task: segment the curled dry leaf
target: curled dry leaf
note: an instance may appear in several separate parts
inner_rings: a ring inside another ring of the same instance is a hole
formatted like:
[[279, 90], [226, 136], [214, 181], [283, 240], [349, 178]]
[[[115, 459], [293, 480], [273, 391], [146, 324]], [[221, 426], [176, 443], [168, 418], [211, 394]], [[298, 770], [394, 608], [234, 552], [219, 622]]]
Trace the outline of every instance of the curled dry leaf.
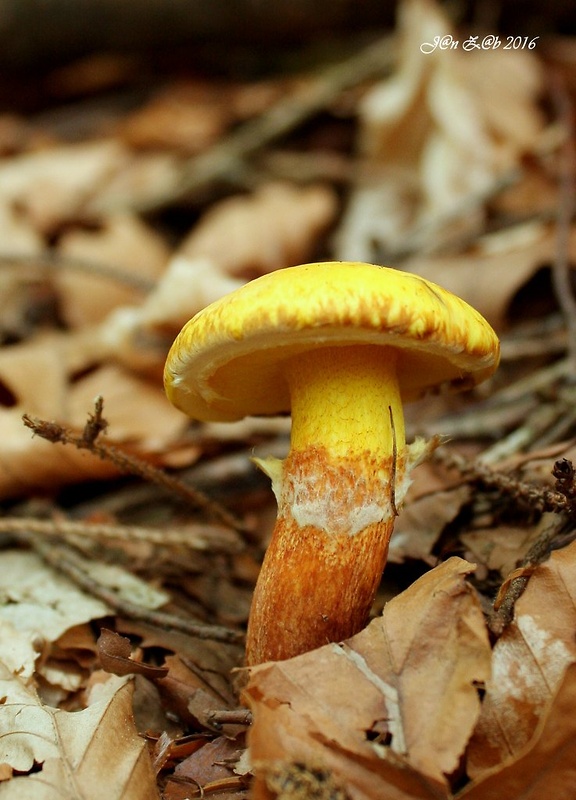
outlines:
[[494, 647], [492, 665], [492, 676], [488, 682], [481, 715], [469, 748], [469, 772], [475, 777], [521, 753], [529, 742], [559, 686], [566, 668], [576, 662], [576, 643], [574, 637], [576, 620], [576, 543], [554, 553], [549, 560], [535, 570], [524, 593], [516, 603], [514, 620], [506, 629]]
[[[396, 75], [369, 91], [360, 109], [361, 140], [360, 147], [369, 175], [356, 188], [340, 234], [340, 258], [373, 261], [375, 243], [382, 251], [399, 249], [408, 232], [439, 221], [458, 210], [464, 201], [481, 195], [499, 178], [516, 165], [521, 155], [537, 146], [543, 123], [537, 104], [541, 81], [539, 63], [529, 51], [475, 50], [429, 48], [429, 52], [422, 52], [421, 45], [434, 42], [434, 36], [454, 34], [450, 22], [439, 6], [429, 0], [407, 0], [399, 6], [400, 55]], [[465, 223], [461, 221], [459, 229], [478, 227], [482, 214], [469, 208]], [[443, 227], [454, 228], [454, 220], [449, 220]]]
[[104, 671], [120, 676], [139, 674], [152, 679], [164, 677], [168, 674], [168, 668], [154, 666], [142, 663], [132, 658], [132, 646], [130, 640], [106, 628], [102, 628], [97, 643], [100, 663]]
[[479, 602], [465, 578], [474, 567], [455, 557], [431, 571], [386, 605], [382, 617], [373, 621], [367, 629], [341, 645], [333, 644], [284, 662], [268, 663], [252, 668], [244, 696], [255, 717], [249, 741], [251, 758], [259, 781], [261, 797], [269, 797], [264, 788], [267, 774], [283, 764], [304, 763], [328, 771], [352, 799], [447, 797], [448, 787], [446, 776], [456, 769], [481, 708], [475, 684], [486, 681], [490, 668], [490, 648]]
[[[0, 791], [4, 799], [15, 800], [30, 797], [40, 800], [143, 800], [157, 800], [155, 779], [144, 741], [137, 735], [132, 714], [132, 685], [124, 680], [110, 679], [86, 709], [76, 712], [66, 712], [42, 704], [33, 689], [27, 687], [0, 662], [0, 685], [4, 700], [0, 722], [0, 734], [3, 744], [3, 763], [18, 774], [3, 782]], [[116, 753], [121, 748], [122, 758], [111, 758], [111, 745]]]

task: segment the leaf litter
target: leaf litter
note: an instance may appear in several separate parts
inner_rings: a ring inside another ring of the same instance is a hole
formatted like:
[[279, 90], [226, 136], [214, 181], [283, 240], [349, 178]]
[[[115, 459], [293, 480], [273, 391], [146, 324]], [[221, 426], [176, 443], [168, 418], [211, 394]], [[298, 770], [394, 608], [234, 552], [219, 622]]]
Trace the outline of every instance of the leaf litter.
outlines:
[[[570, 300], [559, 291], [562, 268], [574, 261], [573, 207], [564, 186], [574, 178], [569, 156], [576, 62], [570, 37], [515, 51], [419, 50], [439, 33], [466, 36], [432, 0], [403, 0], [394, 32], [334, 65], [252, 81], [172, 74], [133, 107], [73, 105], [73, 116], [0, 114], [0, 296], [0, 499], [0, 679], [2, 683], [0, 798], [280, 798], [486, 800], [574, 796], [576, 678], [574, 633], [575, 405]], [[205, 305], [260, 274], [309, 260], [337, 258], [391, 263], [444, 285], [474, 304], [502, 336], [503, 365], [491, 384], [465, 396], [432, 398], [407, 409], [408, 433], [451, 436], [428, 464], [419, 467], [396, 526], [389, 562], [369, 625], [356, 636], [287, 661], [243, 669], [243, 636], [253, 588], [274, 513], [266, 480], [250, 467], [249, 456], [286, 452], [289, 429], [285, 420], [247, 420], [232, 426], [191, 424], [167, 404], [160, 384], [165, 352], [183, 323]], [[96, 55], [51, 76], [56, 104], [92, 77], [112, 75]], [[114, 80], [133, 81], [131, 61], [113, 64]]]

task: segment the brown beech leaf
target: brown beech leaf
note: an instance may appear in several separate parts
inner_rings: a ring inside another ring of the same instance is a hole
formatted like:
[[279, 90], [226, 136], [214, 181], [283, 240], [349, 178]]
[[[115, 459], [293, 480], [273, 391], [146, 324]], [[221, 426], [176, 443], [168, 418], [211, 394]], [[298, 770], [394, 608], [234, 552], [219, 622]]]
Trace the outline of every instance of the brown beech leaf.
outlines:
[[439, 536], [447, 524], [453, 521], [470, 496], [470, 489], [467, 485], [451, 486], [433, 463], [427, 461], [419, 465], [419, 469], [412, 473], [413, 481], [408, 491], [405, 502], [399, 512], [391, 539], [388, 557], [388, 562], [401, 563], [407, 558], [420, 559], [434, 566], [437, 562], [437, 558], [432, 556], [432, 550]]
[[48, 334], [0, 350], [0, 384], [11, 399], [8, 405], [0, 407], [0, 436], [3, 444], [0, 453], [0, 496], [14, 496], [28, 491], [57, 486], [82, 480], [111, 477], [118, 474], [118, 468], [113, 464], [74, 447], [50, 443], [32, 435], [22, 422], [23, 414], [66, 425], [77, 431], [83, 428], [96, 396], [105, 397], [105, 416], [110, 425], [106, 436], [115, 444], [151, 458], [175, 441], [186, 426], [186, 418], [167, 403], [160, 383], [154, 385], [112, 364], [94, 368], [94, 363], [102, 354], [102, 348], [94, 334], [87, 331], [78, 331], [72, 333]]
[[232, 197], [211, 208], [193, 229], [180, 248], [180, 254], [188, 258], [210, 260], [217, 272], [235, 276], [253, 277], [279, 268], [302, 263], [312, 252], [319, 236], [333, 220], [337, 209], [336, 196], [328, 186], [316, 185], [300, 188], [281, 181], [264, 185], [251, 195]]
[[558, 688], [564, 672], [569, 665], [576, 662], [576, 643], [574, 635], [576, 628], [576, 542], [564, 549], [553, 553], [549, 560], [537, 568], [531, 577], [526, 590], [516, 603], [514, 620], [506, 629], [494, 647], [492, 663], [492, 675], [487, 684], [482, 710], [469, 750], [468, 761], [468, 773], [474, 778], [523, 750], [533, 735], [540, 719]]
[[[4, 549], [0, 555], [0, 618], [22, 634], [28, 632], [42, 638], [43, 643], [53, 643], [67, 631], [76, 625], [105, 616], [111, 610], [102, 602], [81, 591], [72, 581], [45, 564], [39, 556], [32, 552], [10, 549]], [[24, 665], [20, 664], [20, 671]]]
[[233, 766], [239, 755], [239, 747], [235, 742], [223, 737], [219, 737], [205, 744], [178, 765], [175, 770], [175, 775], [192, 780], [196, 784], [201, 786], [216, 780], [233, 776]]
[[69, 258], [90, 263], [111, 265], [111, 275], [107, 277], [93, 273], [88, 266], [85, 270], [62, 269], [57, 271], [54, 278], [58, 291], [59, 311], [69, 327], [83, 327], [101, 321], [117, 306], [141, 302], [145, 293], [114, 278], [114, 268], [140, 279], [148, 279], [152, 283], [160, 275], [168, 260], [169, 252], [161, 237], [136, 216], [122, 213], [108, 215], [96, 230], [73, 229], [65, 233], [59, 241], [58, 252]]
[[506, 798], [528, 800], [542, 800], [547, 797], [556, 800], [572, 800], [576, 795], [576, 718], [573, 711], [576, 706], [576, 664], [572, 662], [555, 688], [553, 696], [549, 699], [531, 740], [517, 752], [515, 756], [492, 768], [459, 795], [457, 800], [500, 800]]
[[97, 641], [99, 660], [103, 669], [107, 672], [120, 676], [139, 674], [152, 679], [165, 677], [169, 670], [165, 667], [156, 667], [136, 661], [132, 657], [132, 646], [130, 640], [106, 628], [102, 628]]
[[104, 139], [99, 141], [54, 147], [25, 154], [0, 162], [0, 203], [19, 208], [21, 217], [32, 225], [35, 230], [42, 234], [50, 232], [64, 221], [76, 218], [81, 215], [87, 203], [130, 158], [128, 151], [112, 139]]
[[92, 702], [82, 711], [68, 712], [43, 705], [33, 690], [26, 687], [0, 663], [0, 688], [4, 701], [0, 718], [0, 735], [3, 744], [2, 759], [4, 764], [18, 774], [3, 782], [0, 791], [3, 800], [21, 800], [28, 797], [37, 800], [155, 800], [157, 796], [155, 778], [144, 741], [137, 735], [132, 714], [132, 684], [123, 679], [110, 679], [93, 692]]
[[252, 668], [244, 696], [255, 717], [250, 736], [250, 755], [261, 786], [279, 764], [304, 763], [329, 771], [352, 799], [449, 797], [446, 776], [456, 769], [481, 708], [476, 686], [488, 678], [490, 666], [490, 648], [479, 601], [466, 579], [474, 566], [454, 557], [428, 573], [387, 604], [381, 617], [375, 620], [363, 631], [342, 644], [332, 644], [285, 662], [268, 663]]

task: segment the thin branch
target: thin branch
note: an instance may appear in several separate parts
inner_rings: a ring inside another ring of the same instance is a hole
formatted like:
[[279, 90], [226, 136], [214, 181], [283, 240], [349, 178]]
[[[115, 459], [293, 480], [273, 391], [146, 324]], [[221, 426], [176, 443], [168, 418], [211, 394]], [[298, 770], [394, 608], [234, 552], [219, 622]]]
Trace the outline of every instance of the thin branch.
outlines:
[[[482, 403], [472, 407], [470, 411], [457, 415], [452, 414], [434, 421], [434, 430], [440, 428], [448, 437], [471, 438], [485, 436], [487, 431], [499, 433], [497, 427], [500, 421], [507, 427], [513, 424], [519, 424], [518, 420], [524, 419], [538, 401], [536, 394], [555, 390], [557, 384], [565, 379], [570, 368], [570, 362], [567, 357], [532, 372], [500, 390]], [[422, 426], [425, 432], [427, 426]]]
[[13, 266], [20, 270], [25, 267], [65, 271], [76, 271], [99, 277], [105, 280], [117, 282], [130, 287], [144, 294], [150, 293], [156, 282], [141, 275], [128, 272], [122, 268], [82, 258], [72, 257], [49, 251], [27, 254], [4, 252], [0, 251], [0, 266], [8, 267]]
[[95, 399], [95, 412], [90, 416], [82, 434], [78, 436], [59, 423], [31, 418], [27, 413], [23, 415], [23, 423], [37, 435], [53, 443], [71, 444], [79, 449], [85, 449], [103, 460], [112, 462], [123, 472], [141, 477], [184, 499], [188, 503], [201, 508], [219, 518], [222, 523], [236, 530], [247, 531], [247, 526], [227, 510], [207, 497], [199, 491], [133, 455], [129, 455], [113, 445], [104, 444], [97, 440], [98, 435], [108, 426], [102, 417], [103, 403], [101, 396]]
[[435, 451], [433, 459], [448, 469], [455, 469], [469, 481], [477, 482], [488, 489], [497, 489], [511, 497], [526, 503], [530, 507], [539, 511], [549, 511], [559, 513], [569, 510], [569, 503], [565, 495], [559, 491], [550, 489], [521, 481], [505, 473], [493, 470], [488, 466], [478, 461], [472, 461], [459, 454], [451, 453], [443, 449]]
[[53, 538], [79, 537], [84, 540], [113, 540], [125, 542], [142, 542], [165, 547], [176, 546], [185, 547], [192, 550], [231, 553], [239, 552], [242, 548], [242, 541], [227, 528], [205, 525], [194, 525], [178, 530], [153, 528], [129, 525], [100, 524], [71, 520], [51, 520], [17, 517], [0, 517], [0, 534], [17, 534], [26, 532], [32, 535]]
[[527, 414], [521, 424], [482, 453], [478, 460], [485, 464], [497, 463], [526, 449], [545, 434], [558, 420], [568, 410], [568, 406], [560, 400], [553, 402], [539, 404]]
[[140, 620], [164, 629], [178, 631], [202, 639], [208, 639], [228, 643], [239, 643], [243, 641], [243, 635], [236, 631], [220, 626], [206, 624], [160, 611], [150, 610], [122, 598], [114, 591], [96, 582], [86, 570], [84, 560], [80, 557], [67, 545], [44, 541], [22, 531], [17, 537], [32, 547], [46, 563], [72, 580], [82, 589], [103, 602], [117, 613], [127, 618]]
[[508, 577], [501, 587], [494, 603], [494, 611], [488, 621], [488, 625], [493, 634], [499, 636], [513, 619], [515, 604], [522, 595], [526, 588], [530, 578], [537, 566], [547, 560], [550, 554], [552, 542], [557, 533], [559, 528], [564, 529], [566, 520], [561, 520], [560, 524], [546, 529], [538, 538], [530, 548], [515, 570]]
[[490, 630], [496, 635], [500, 635], [506, 626], [513, 620], [516, 601], [521, 597], [527, 586], [530, 578], [536, 568], [550, 557], [552, 550], [560, 549], [573, 542], [576, 537], [576, 532], [572, 520], [564, 517], [555, 524], [545, 529], [535, 541], [517, 567], [506, 579], [500, 589], [494, 603], [494, 613], [490, 616], [488, 623]]
[[398, 517], [399, 513], [396, 504], [396, 496], [395, 492], [396, 488], [397, 464], [397, 445], [396, 432], [393, 413], [391, 406], [388, 407], [391, 427], [393, 448], [392, 459], [392, 472], [390, 482], [390, 502], [393, 516]]

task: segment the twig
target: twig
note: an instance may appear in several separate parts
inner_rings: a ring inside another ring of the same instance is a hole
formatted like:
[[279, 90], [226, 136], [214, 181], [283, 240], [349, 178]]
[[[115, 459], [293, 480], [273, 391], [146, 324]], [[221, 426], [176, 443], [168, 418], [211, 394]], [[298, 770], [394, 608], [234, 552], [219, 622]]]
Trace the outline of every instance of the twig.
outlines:
[[514, 330], [501, 336], [501, 362], [513, 362], [526, 358], [542, 355], [554, 355], [566, 352], [567, 339], [564, 318], [558, 311], [545, 317], [520, 324]]
[[500, 405], [513, 402], [519, 399], [543, 390], [550, 387], [555, 383], [569, 375], [570, 367], [570, 360], [566, 358], [555, 362], [531, 373], [506, 387], [500, 390], [488, 401], [487, 405]]
[[530, 548], [515, 570], [507, 578], [500, 589], [494, 603], [494, 611], [487, 621], [491, 632], [498, 636], [502, 633], [504, 629], [513, 620], [515, 604], [525, 590], [530, 577], [538, 565], [547, 560], [550, 554], [551, 544], [560, 529], [565, 529], [566, 520], [561, 520], [559, 524], [548, 528], [542, 533]]
[[183, 530], [151, 528], [129, 525], [98, 524], [89, 522], [66, 520], [48, 520], [18, 517], [0, 517], [0, 533], [20, 533], [27, 532], [32, 535], [47, 537], [78, 537], [91, 540], [108, 540], [142, 542], [166, 547], [173, 546], [181, 546], [192, 550], [231, 553], [239, 552], [242, 548], [242, 542], [228, 528], [205, 525], [190, 526]]
[[84, 562], [68, 545], [44, 541], [21, 531], [17, 537], [31, 546], [50, 566], [64, 574], [84, 590], [99, 599], [119, 614], [128, 618], [140, 620], [165, 629], [174, 630], [202, 639], [208, 639], [228, 643], [240, 643], [243, 639], [243, 634], [221, 626], [209, 625], [163, 612], [148, 609], [121, 598], [112, 590], [96, 582], [85, 569]]
[[485, 464], [496, 463], [525, 449], [544, 434], [563, 414], [566, 409], [565, 403], [559, 402], [543, 403], [536, 406], [528, 415], [524, 422], [507, 436], [501, 439], [482, 453], [478, 460]]
[[252, 723], [252, 712], [247, 709], [240, 709], [232, 709], [214, 710], [207, 715], [207, 722], [214, 728], [218, 730], [222, 729], [224, 725], [236, 725], [249, 727]]
[[455, 469], [469, 481], [477, 482], [489, 489], [497, 489], [511, 497], [524, 502], [530, 507], [539, 511], [549, 511], [559, 513], [569, 510], [569, 504], [565, 495], [558, 491], [520, 481], [510, 475], [493, 470], [488, 466], [478, 461], [472, 461], [459, 454], [451, 453], [443, 449], [435, 451], [433, 458], [447, 469]]
[[524, 591], [531, 575], [539, 564], [545, 561], [550, 556], [551, 550], [565, 547], [576, 539], [576, 529], [574, 525], [576, 518], [576, 470], [572, 462], [564, 457], [555, 462], [552, 471], [555, 481], [555, 491], [565, 498], [567, 514], [562, 515], [559, 522], [543, 531], [521, 561], [518, 568], [511, 573], [502, 586], [494, 603], [494, 612], [489, 621], [490, 628], [498, 636], [511, 621], [514, 614], [515, 603]]
[[[557, 418], [551, 426], [538, 437], [534, 439], [531, 445], [532, 449], [538, 450], [559, 442], [569, 436], [573, 431], [576, 424], [576, 406], [573, 402], [565, 402], [560, 405], [560, 412]], [[574, 388], [572, 385], [570, 393], [574, 394]]]
[[[542, 511], [553, 511], [560, 515], [558, 520], [541, 533], [515, 569], [508, 576], [500, 588], [494, 603], [494, 610], [488, 621], [490, 630], [498, 637], [513, 619], [515, 603], [523, 593], [534, 570], [549, 557], [551, 550], [565, 545], [576, 537], [574, 523], [576, 519], [576, 470], [570, 460], [563, 458], [556, 461], [552, 470], [555, 481], [554, 490], [549, 490], [518, 481], [505, 474], [491, 471], [483, 463], [471, 462], [459, 455], [436, 452], [436, 459], [449, 468], [455, 468], [462, 473], [490, 488], [497, 488], [502, 492], [522, 500]], [[562, 539], [559, 534], [567, 534]]]
[[163, 471], [134, 456], [127, 454], [114, 446], [97, 441], [97, 437], [108, 425], [102, 417], [103, 400], [100, 396], [95, 399], [95, 413], [90, 415], [83, 432], [80, 436], [74, 434], [68, 429], [58, 423], [35, 419], [26, 414], [22, 417], [24, 424], [36, 434], [53, 443], [71, 444], [80, 449], [85, 449], [102, 459], [112, 462], [121, 470], [129, 474], [137, 475], [165, 489], [197, 507], [201, 508], [217, 517], [226, 525], [236, 530], [246, 532], [247, 526], [219, 504], [209, 499], [201, 492], [187, 485]]
[[393, 451], [392, 456], [392, 472], [390, 480], [390, 503], [393, 517], [398, 517], [399, 513], [396, 504], [396, 496], [395, 492], [396, 488], [397, 458], [397, 447], [396, 432], [393, 414], [391, 406], [388, 406], [389, 415], [391, 427]]
[[[436, 431], [439, 427], [447, 436], [473, 438], [479, 436], [485, 436], [487, 431], [498, 433], [493, 429], [500, 419], [509, 425], [519, 418], [525, 418], [536, 402], [535, 394], [551, 389], [560, 381], [566, 378], [570, 367], [570, 361], [566, 358], [535, 371], [500, 390], [479, 406], [474, 406], [470, 413], [464, 413], [458, 416], [452, 415], [435, 421], [434, 426]], [[524, 405], [519, 405], [520, 401], [524, 401]]]
[[78, 271], [123, 284], [145, 294], [149, 293], [155, 287], [155, 281], [146, 278], [139, 274], [130, 273], [119, 267], [104, 264], [86, 259], [64, 256], [54, 252], [44, 251], [45, 252], [27, 254], [0, 252], [0, 266], [14, 266], [21, 270], [23, 266], [38, 267], [45, 269], [67, 271]]
[[242, 170], [244, 161], [267, 144], [288, 133], [314, 114], [328, 106], [341, 92], [389, 70], [392, 62], [392, 37], [385, 36], [346, 60], [329, 67], [316, 78], [306, 82], [304, 86], [279, 102], [255, 119], [242, 125], [207, 151], [183, 164], [177, 182], [162, 191], [152, 198], [148, 197], [136, 210], [151, 211], [203, 190], [219, 180], [226, 179]]

